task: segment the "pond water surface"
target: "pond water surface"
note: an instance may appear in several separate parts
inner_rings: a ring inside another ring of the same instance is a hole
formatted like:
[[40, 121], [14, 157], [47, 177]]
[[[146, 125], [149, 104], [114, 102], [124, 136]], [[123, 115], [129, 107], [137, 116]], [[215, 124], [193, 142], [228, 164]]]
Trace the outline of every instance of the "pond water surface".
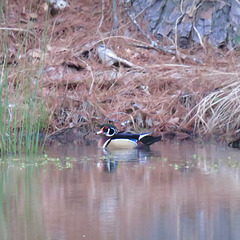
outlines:
[[45, 154], [37, 158], [25, 159], [10, 159], [3, 161], [0, 165], [0, 240], [74, 240], [78, 239], [105, 240], [169, 240], [207, 240], [228, 240], [240, 240], [240, 172], [239, 167], [240, 151], [221, 146], [185, 142], [183, 143], [155, 143], [150, 151], [127, 150], [111, 152], [105, 152], [95, 146], [68, 146], [58, 145], [45, 148]]

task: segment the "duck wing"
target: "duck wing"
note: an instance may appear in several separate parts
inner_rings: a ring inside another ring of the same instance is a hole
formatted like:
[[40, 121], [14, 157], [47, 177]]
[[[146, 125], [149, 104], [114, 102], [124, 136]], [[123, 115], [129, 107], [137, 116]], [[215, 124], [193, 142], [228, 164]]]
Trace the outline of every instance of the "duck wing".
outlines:
[[140, 135], [138, 134], [134, 134], [127, 132], [122, 132], [124, 133], [119, 133], [114, 135], [112, 138], [113, 139], [127, 139], [135, 141], [139, 140]]
[[151, 134], [151, 132], [140, 134], [135, 134], [127, 132], [122, 132], [124, 133], [119, 133], [113, 136], [112, 139], [126, 139], [131, 140], [135, 142], [139, 142], [141, 146], [141, 144], [142, 144], [146, 146], [150, 146], [152, 144], [161, 140], [162, 138], [162, 136], [150, 136]]
[[160, 141], [162, 138], [162, 136], [156, 136], [158, 137], [146, 135], [144, 137], [143, 135], [140, 139], [139, 137], [139, 141], [145, 145], [149, 146], [154, 143]]

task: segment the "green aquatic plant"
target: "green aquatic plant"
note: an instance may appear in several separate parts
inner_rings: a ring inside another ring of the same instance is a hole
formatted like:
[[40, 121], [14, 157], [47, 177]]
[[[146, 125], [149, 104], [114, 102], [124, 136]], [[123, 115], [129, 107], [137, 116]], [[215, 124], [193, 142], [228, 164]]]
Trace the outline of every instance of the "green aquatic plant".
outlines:
[[179, 165], [178, 164], [174, 164], [174, 169], [177, 170], [179, 169]]
[[[48, 116], [42, 94], [42, 86], [40, 82], [40, 77], [44, 67], [46, 48], [48, 40], [47, 33], [48, 24], [46, 18], [46, 23], [42, 33], [42, 40], [38, 39], [33, 31], [34, 27], [34, 23], [29, 20], [23, 28], [12, 28], [9, 24], [5, 13], [8, 11], [7, 6], [7, 0], [0, 3], [0, 23], [4, 23], [0, 31], [1, 42], [0, 43], [0, 49], [1, 53], [0, 58], [1, 61], [0, 68], [0, 148], [1, 154], [23, 152], [30, 153], [37, 152], [39, 145], [40, 138], [39, 134], [41, 130], [45, 128]], [[34, 59], [33, 49], [40, 49], [38, 59]], [[12, 37], [16, 41], [13, 46]], [[18, 46], [17, 50], [14, 46]]]
[[167, 162], [168, 160], [167, 156], [166, 158], [165, 156], [163, 159], [164, 162]]

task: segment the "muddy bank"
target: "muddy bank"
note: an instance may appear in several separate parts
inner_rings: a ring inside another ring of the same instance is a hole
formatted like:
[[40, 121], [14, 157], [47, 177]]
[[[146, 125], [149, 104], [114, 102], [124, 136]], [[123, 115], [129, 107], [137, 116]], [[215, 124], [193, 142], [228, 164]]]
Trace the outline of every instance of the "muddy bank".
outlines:
[[[79, 133], [84, 138], [92, 139], [89, 134], [95, 132], [100, 124], [111, 121], [121, 130], [133, 129], [139, 132], [149, 129], [156, 135], [168, 133], [173, 133], [181, 138], [198, 135], [206, 137], [217, 136], [221, 140], [227, 140], [239, 138], [239, 104], [238, 100], [239, 92], [239, 52], [227, 49], [215, 49], [207, 44], [204, 49], [201, 44], [187, 50], [180, 49], [174, 54], [168, 51], [161, 51], [150, 44], [148, 39], [138, 30], [125, 11], [125, 6], [119, 1], [117, 8], [118, 28], [113, 31], [113, 20], [112, 1], [104, 1], [104, 6], [100, 0], [82, 1], [75, 0], [69, 1], [69, 7], [52, 14], [45, 10], [42, 1], [28, 1], [20, 0], [16, 2], [12, 0], [7, 5], [2, 16], [4, 29], [0, 32], [9, 31], [7, 45], [9, 50], [7, 56], [9, 91], [9, 103], [15, 102], [15, 89], [17, 84], [25, 81], [26, 76], [30, 76], [27, 83], [22, 86], [18, 99], [19, 109], [26, 107], [27, 101], [21, 94], [31, 93], [38, 83], [40, 87], [37, 93], [37, 100], [42, 99], [46, 116], [40, 129], [61, 142], [71, 142]], [[117, 56], [112, 64], [99, 57], [98, 44], [103, 44]], [[20, 48], [22, 42], [25, 37], [29, 38], [25, 48]], [[140, 26], [145, 30], [144, 18], [138, 18]], [[86, 130], [82, 130], [86, 125], [91, 127]], [[4, 61], [4, 54], [0, 57]]]

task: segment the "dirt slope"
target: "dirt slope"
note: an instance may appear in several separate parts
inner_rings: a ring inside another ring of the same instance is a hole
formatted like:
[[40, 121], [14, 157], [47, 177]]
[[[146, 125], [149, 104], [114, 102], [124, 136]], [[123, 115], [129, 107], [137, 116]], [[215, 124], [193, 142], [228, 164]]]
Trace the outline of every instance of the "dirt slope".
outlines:
[[[44, 10], [44, 1], [9, 0], [7, 6], [3, 7], [4, 17], [2, 23], [2, 28], [16, 28], [16, 30], [8, 29], [9, 71], [13, 73], [23, 60], [38, 70], [44, 55], [44, 64], [40, 74], [37, 70], [34, 76], [40, 75], [40, 84], [43, 88], [38, 94], [44, 96], [45, 106], [50, 117], [49, 131], [54, 133], [63, 129], [88, 125], [93, 128], [97, 125], [110, 120], [122, 129], [133, 127], [137, 130], [149, 128], [157, 134], [164, 132], [173, 132], [178, 133], [179, 138], [188, 137], [191, 132], [229, 136], [237, 136], [238, 124], [227, 129], [223, 127], [224, 123], [219, 121], [209, 129], [208, 122], [211, 117], [216, 106], [210, 104], [208, 108], [199, 112], [199, 104], [201, 100], [238, 80], [239, 66], [238, 53], [234, 51], [213, 49], [207, 45], [205, 49], [200, 45], [193, 49], [183, 50], [178, 48], [176, 52], [172, 54], [151, 47], [149, 40], [140, 32], [129, 18], [121, 1], [118, 1], [117, 11], [118, 23], [118, 29], [113, 32], [113, 20], [112, 1], [86, 0], [75, 0], [69, 1], [69, 7], [63, 10], [59, 10], [54, 16], [48, 16], [48, 11]], [[117, 66], [106, 66], [100, 61], [96, 50], [99, 44], [105, 44], [118, 56], [131, 62], [135, 67]], [[26, 35], [28, 30], [28, 44], [20, 52], [20, 58], [17, 53], [22, 40]], [[144, 19], [140, 17], [138, 21], [142, 29], [146, 30]], [[17, 76], [9, 74], [9, 82], [15, 83]], [[169, 45], [165, 45], [166, 49], [171, 49]], [[20, 75], [20, 79], [24, 79], [24, 74]], [[216, 93], [216, 98], [213, 102], [220, 98]]]

